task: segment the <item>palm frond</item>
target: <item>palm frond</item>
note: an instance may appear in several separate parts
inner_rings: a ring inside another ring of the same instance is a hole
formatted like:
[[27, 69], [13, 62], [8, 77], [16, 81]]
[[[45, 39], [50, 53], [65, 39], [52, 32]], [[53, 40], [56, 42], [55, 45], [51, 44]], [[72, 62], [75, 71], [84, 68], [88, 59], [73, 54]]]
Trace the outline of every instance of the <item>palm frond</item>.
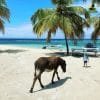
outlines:
[[65, 16], [61, 15], [59, 16], [58, 14], [59, 18], [58, 20], [59, 24], [58, 22], [59, 28], [63, 31], [64, 31], [65, 34], [70, 38], [72, 38], [72, 36], [79, 37], [80, 38], [84, 36], [84, 32], [83, 29], [85, 22], [84, 18], [81, 17], [76, 14], [71, 12], [72, 13], [68, 12], [67, 13]]
[[31, 20], [33, 25], [38, 21], [42, 19], [43, 18], [44, 18], [49, 15], [53, 13], [53, 10], [51, 9], [40, 9], [38, 10], [32, 15]]
[[[84, 18], [83, 18], [76, 14], [72, 12], [70, 12], [68, 11], [66, 15], [65, 14], [64, 18], [69, 18], [70, 26], [73, 28], [70, 28], [72, 31], [71, 30], [69, 36], [72, 37], [72, 35], [76, 36], [80, 38], [84, 36], [84, 32], [83, 29], [84, 25], [87, 25], [87, 23]], [[65, 21], [63, 22], [69, 22], [67, 21], [63, 20]], [[68, 35], [68, 32], [67, 33]]]
[[52, 3], [56, 5], [67, 5], [71, 4], [73, 0], [52, 0]]
[[70, 19], [68, 17], [60, 16], [60, 19], [59, 26], [62, 31], [64, 31], [65, 34], [69, 37], [70, 37], [70, 34], [74, 32], [73, 26]]
[[88, 11], [84, 8], [80, 6], [73, 6], [71, 7], [66, 7], [66, 9], [64, 10], [75, 12], [73, 13], [84, 15], [86, 19], [87, 18], [91, 18], [90, 17], [89, 11]]
[[96, 28], [92, 34], [91, 38], [94, 40], [96, 40], [99, 35], [100, 37], [100, 27], [99, 27], [97, 28]]
[[6, 4], [5, 0], [0, 0], [0, 5], [6, 5]]
[[4, 22], [5, 20], [9, 21], [10, 16], [10, 12], [8, 8], [7, 9], [7, 5], [5, 1], [6, 0], [0, 0], [0, 29], [4, 34]]
[[43, 18], [34, 25], [33, 31], [36, 33], [38, 33], [38, 36], [40, 36], [45, 32], [50, 30], [52, 33], [56, 32], [57, 26], [57, 22], [58, 24], [57, 20], [58, 22], [57, 17], [55, 13], [52, 13], [52, 15], [47, 16], [44, 18]]
[[4, 35], [4, 22], [1, 18], [0, 20], [0, 29]]
[[9, 9], [8, 8], [4, 6], [0, 6], [0, 17], [9, 21], [10, 15]]
[[94, 32], [92, 34], [92, 39], [95, 40], [99, 35], [100, 37], [100, 17], [96, 18], [94, 21], [95, 21], [94, 26]]
[[90, 21], [92, 25], [93, 24], [98, 23], [100, 19], [100, 17], [98, 16], [94, 16], [96, 17], [91, 17]]

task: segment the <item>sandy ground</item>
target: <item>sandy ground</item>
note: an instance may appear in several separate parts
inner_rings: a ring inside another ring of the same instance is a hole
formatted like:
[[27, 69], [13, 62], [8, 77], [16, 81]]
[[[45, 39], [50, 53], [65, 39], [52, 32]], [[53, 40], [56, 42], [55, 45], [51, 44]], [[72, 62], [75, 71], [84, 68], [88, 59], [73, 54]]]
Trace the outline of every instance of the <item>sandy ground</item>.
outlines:
[[51, 83], [52, 73], [54, 72], [46, 73], [48, 72], [43, 73], [42, 77], [42, 81], [45, 86], [44, 90], [43, 88], [42, 90], [37, 80], [34, 90], [34, 93], [29, 93], [29, 90], [32, 84], [34, 71], [34, 61], [38, 58], [42, 56], [50, 56], [57, 52], [55, 51], [57, 50], [51, 50], [35, 49], [23, 48], [8, 46], [2, 46], [1, 44], [0, 49], [0, 100], [100, 100], [100, 57], [89, 57], [89, 64], [88, 62], [89, 67], [85, 68], [83, 66], [83, 62], [82, 57], [77, 57], [60, 55], [62, 58], [66, 60], [67, 66], [67, 72], [65, 73], [64, 74], [60, 68], [58, 69], [61, 80], [59, 81], [58, 82], [56, 76], [55, 79], [56, 83], [52, 85]]

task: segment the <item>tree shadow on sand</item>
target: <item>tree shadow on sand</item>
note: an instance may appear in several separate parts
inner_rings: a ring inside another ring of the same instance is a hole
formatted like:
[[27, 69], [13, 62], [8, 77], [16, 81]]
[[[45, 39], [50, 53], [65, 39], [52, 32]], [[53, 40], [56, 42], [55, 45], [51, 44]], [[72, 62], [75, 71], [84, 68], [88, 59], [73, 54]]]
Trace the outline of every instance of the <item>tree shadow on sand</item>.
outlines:
[[56, 82], [54, 84], [50, 83], [43, 88], [39, 90], [34, 91], [34, 93], [37, 92], [48, 89], [56, 88], [61, 86], [69, 79], [73, 79], [71, 77], [67, 77], [58, 81], [54, 81]]
[[26, 51], [26, 50], [14, 49], [16, 50], [12, 49], [8, 49], [6, 50], [0, 50], [0, 53], [17, 53]]
[[70, 56], [71, 54], [70, 52], [68, 56], [66, 52], [54, 52], [52, 53], [46, 53], [46, 55], [53, 56], [61, 56], [59, 57]]
[[[78, 52], [73, 52], [75, 53], [69, 52], [68, 56], [67, 53], [68, 52], [61, 52], [63, 51], [59, 52], [46, 53], [46, 55], [50, 56], [54, 56], [65, 57], [70, 56], [78, 58], [83, 57], [84, 53]], [[100, 57], [100, 56], [99, 52], [96, 56], [94, 53], [88, 53], [88, 56], [91, 57]]]

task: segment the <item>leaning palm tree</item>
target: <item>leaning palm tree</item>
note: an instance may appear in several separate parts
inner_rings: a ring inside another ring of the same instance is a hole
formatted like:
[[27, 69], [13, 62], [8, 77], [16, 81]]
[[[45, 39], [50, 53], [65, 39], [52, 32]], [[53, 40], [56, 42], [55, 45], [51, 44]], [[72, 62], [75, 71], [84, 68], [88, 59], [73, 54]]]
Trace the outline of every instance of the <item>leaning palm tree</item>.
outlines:
[[7, 9], [7, 5], [5, 1], [6, 0], [0, 0], [0, 29], [4, 34], [4, 22], [5, 20], [9, 21], [10, 13], [8, 7]]
[[98, 17], [97, 17], [93, 20], [95, 21], [94, 24], [94, 30], [92, 34], [92, 39], [95, 41], [97, 38], [98, 37], [100, 36], [100, 16]]
[[[100, 35], [100, 13], [99, 15], [95, 17], [91, 17], [91, 21], [94, 26], [94, 30], [91, 37], [94, 41], [95, 42], [97, 41], [95, 41]], [[91, 10], [95, 8], [94, 7], [95, 4], [100, 5], [100, 0], [92, 0], [91, 7], [90, 11]], [[83, 0], [85, 1], [87, 0]]]
[[67, 38], [74, 38], [76, 37], [81, 38], [84, 34], [83, 29], [84, 25], [87, 25], [87, 23], [85, 19], [85, 18], [82, 17], [78, 14], [84, 14], [88, 19], [89, 15], [88, 12], [83, 7], [69, 6], [69, 5], [71, 2], [71, 0], [52, 0], [53, 2], [56, 6], [56, 8], [54, 9], [40, 9], [35, 12], [32, 16], [31, 19], [33, 26], [33, 31], [39, 36], [41, 36], [43, 33], [48, 32], [48, 34], [47, 39], [50, 40], [51, 36], [56, 33], [56, 30], [61, 29], [64, 33], [66, 41], [67, 53], [68, 54], [69, 54], [69, 50]]

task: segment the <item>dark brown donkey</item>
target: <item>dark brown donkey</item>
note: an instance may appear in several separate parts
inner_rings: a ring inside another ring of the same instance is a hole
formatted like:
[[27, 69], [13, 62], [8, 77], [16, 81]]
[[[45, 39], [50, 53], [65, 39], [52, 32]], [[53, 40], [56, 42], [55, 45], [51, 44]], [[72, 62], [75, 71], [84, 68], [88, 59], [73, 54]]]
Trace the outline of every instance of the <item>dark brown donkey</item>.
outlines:
[[[38, 79], [40, 84], [43, 89], [44, 87], [41, 81], [41, 74], [45, 71], [49, 71], [47, 72], [54, 70], [54, 72], [52, 78], [52, 85], [54, 83], [53, 79], [54, 80], [55, 73], [57, 76], [58, 80], [60, 80], [60, 78], [57, 71], [58, 67], [61, 66], [63, 72], [66, 72], [66, 64], [65, 60], [61, 59], [63, 58], [57, 57], [40, 57], [40, 58], [36, 60], [35, 65], [35, 71], [33, 83], [30, 90], [30, 93], [34, 92], [33, 91], [34, 86], [37, 79]], [[38, 70], [38, 74], [37, 72]]]

